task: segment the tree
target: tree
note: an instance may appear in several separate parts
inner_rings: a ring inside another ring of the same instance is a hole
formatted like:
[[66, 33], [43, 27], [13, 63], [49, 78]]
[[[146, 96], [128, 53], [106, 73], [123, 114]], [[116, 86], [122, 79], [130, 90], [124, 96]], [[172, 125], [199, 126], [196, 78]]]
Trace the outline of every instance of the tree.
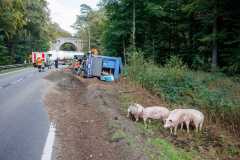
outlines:
[[74, 25], [73, 26], [77, 31], [77, 32], [76, 36], [81, 38], [82, 39], [86, 41], [84, 42], [89, 41], [86, 43], [84, 43], [84, 51], [88, 51], [92, 48], [97, 48], [101, 50], [101, 37], [103, 30], [105, 19], [104, 11], [103, 10], [93, 11], [89, 6], [85, 5], [81, 5], [81, 9], [80, 10], [81, 12], [79, 16], [77, 16], [77, 19]]
[[53, 24], [50, 20], [46, 0], [16, 0], [12, 1], [8, 0], [1, 0], [0, 3], [0, 65], [4, 64], [21, 63], [27, 58], [32, 51], [45, 51], [49, 49], [50, 45], [50, 41], [61, 35], [70, 35], [70, 34], [60, 29], [60, 28], [57, 24]]
[[238, 20], [240, 17], [239, 9], [237, 7], [237, 0], [228, 1], [218, 0], [214, 0], [210, 1], [206, 0], [150, 0], [146, 1], [140, 0], [135, 2], [134, 0], [101, 0], [101, 9], [104, 9], [106, 18], [102, 44], [106, 52], [104, 52], [112, 55], [125, 57], [123, 53], [127, 52], [131, 54], [132, 47], [144, 52], [144, 58], [151, 59], [156, 63], [164, 64], [171, 55], [176, 55], [182, 58], [191, 68], [196, 69], [214, 70], [218, 67], [228, 72], [239, 72], [240, 68], [239, 57], [240, 57], [239, 50], [240, 40], [239, 42], [240, 31], [237, 29], [240, 24]]

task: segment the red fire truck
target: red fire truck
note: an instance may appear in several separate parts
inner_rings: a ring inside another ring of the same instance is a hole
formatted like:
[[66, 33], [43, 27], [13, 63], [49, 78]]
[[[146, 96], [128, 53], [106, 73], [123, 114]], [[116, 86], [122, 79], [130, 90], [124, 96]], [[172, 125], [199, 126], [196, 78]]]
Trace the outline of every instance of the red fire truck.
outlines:
[[46, 61], [46, 53], [44, 52], [32, 52], [32, 63], [34, 67], [38, 66], [36, 65], [36, 61], [39, 57], [43, 60], [44, 60], [45, 63]]

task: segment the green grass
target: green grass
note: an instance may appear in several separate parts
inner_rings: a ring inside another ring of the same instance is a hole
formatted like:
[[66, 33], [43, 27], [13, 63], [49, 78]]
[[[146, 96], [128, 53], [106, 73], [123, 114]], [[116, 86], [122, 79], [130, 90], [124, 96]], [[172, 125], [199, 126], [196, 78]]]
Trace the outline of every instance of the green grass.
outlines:
[[122, 139], [125, 139], [126, 138], [126, 134], [121, 130], [119, 129], [115, 131], [112, 136], [111, 140], [114, 141], [118, 141]]
[[[194, 150], [187, 152], [182, 149], [176, 147], [170, 142], [167, 139], [159, 138], [159, 136], [155, 134], [161, 132], [165, 131], [160, 123], [158, 122], [153, 121], [152, 123], [148, 125], [148, 128], [145, 128], [144, 124], [140, 122], [136, 123], [136, 126], [138, 130], [138, 134], [140, 135], [144, 135], [146, 137], [144, 142], [142, 143], [140, 147], [141, 149], [149, 159], [154, 160], [186, 160], [197, 159], [201, 159], [200, 157]], [[116, 139], [121, 138], [125, 138], [130, 146], [136, 148], [140, 146], [137, 144], [137, 141], [136, 136], [132, 135], [123, 131], [119, 128], [114, 132], [113, 137]], [[121, 94], [120, 97], [121, 109], [126, 115], [127, 111], [127, 107], [128, 107], [130, 103], [134, 101], [134, 97], [128, 94]], [[116, 128], [116, 125], [113, 126]]]
[[149, 138], [147, 141], [148, 144], [152, 145], [155, 149], [159, 150], [160, 154], [159, 155], [157, 154], [154, 155], [150, 153], [151, 157], [152, 160], [189, 160], [196, 159], [196, 157], [194, 157], [194, 154], [190, 152], [186, 152], [183, 150], [177, 148], [166, 140], [158, 138]]
[[220, 122], [219, 123], [229, 127], [230, 130], [236, 135], [240, 135], [240, 131], [237, 129], [240, 128], [240, 85], [238, 82], [238, 78], [231, 78], [222, 73], [210, 73], [199, 71], [194, 71], [187, 68], [182, 62], [179, 58], [175, 57], [171, 58], [168, 63], [164, 66], [157, 66], [144, 60], [139, 53], [135, 53], [130, 60], [130, 65], [125, 67], [125, 75], [131, 80], [139, 84], [145, 88], [156, 94], [169, 104], [175, 104], [175, 106], [181, 106], [195, 108], [200, 110], [204, 112], [208, 120], [212, 121], [214, 123]]

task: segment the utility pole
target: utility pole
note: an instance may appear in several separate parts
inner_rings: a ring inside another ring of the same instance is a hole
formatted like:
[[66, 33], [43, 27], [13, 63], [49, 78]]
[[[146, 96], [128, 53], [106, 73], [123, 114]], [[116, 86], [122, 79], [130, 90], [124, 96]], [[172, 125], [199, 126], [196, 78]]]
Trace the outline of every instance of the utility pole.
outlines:
[[133, 46], [134, 52], [136, 49], [136, 45], [135, 40], [136, 36], [135, 38], [136, 28], [136, 7], [135, 0], [133, 0], [133, 31], [132, 36]]

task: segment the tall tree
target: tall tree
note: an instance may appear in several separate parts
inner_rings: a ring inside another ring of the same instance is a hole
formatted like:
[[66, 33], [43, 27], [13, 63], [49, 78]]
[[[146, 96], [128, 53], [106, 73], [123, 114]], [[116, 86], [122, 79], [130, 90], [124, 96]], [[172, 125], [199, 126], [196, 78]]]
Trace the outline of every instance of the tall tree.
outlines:
[[50, 40], [54, 39], [55, 33], [60, 31], [54, 31], [59, 29], [59, 27], [55, 25], [50, 21], [48, 8], [47, 7], [47, 0], [33, 0], [35, 1], [29, 0], [1, 0], [0, 3], [0, 64], [22, 63], [28, 56], [33, 50], [38, 51], [45, 51], [49, 48], [50, 44]]
[[[105, 19], [104, 11], [102, 10], [95, 11], [85, 5], [81, 5], [80, 14], [77, 18], [77, 19], [74, 25], [73, 26], [77, 31], [77, 32], [76, 36], [79, 37], [85, 41], [84, 46], [84, 51], [88, 51], [92, 48], [99, 48], [97, 49], [101, 50], [101, 37], [103, 30]], [[85, 6], [84, 7], [84, 8], [81, 7]]]
[[147, 58], [153, 59], [155, 63], [165, 63], [168, 58], [172, 55], [180, 56], [189, 66], [195, 69], [210, 69], [214, 70], [218, 67], [229, 72], [239, 72], [240, 70], [239, 65], [239, 41], [240, 31], [237, 29], [240, 23], [238, 20], [240, 15], [237, 7], [237, 0], [226, 1], [220, 0], [214, 0], [210, 1], [206, 0], [150, 0], [146, 1], [140, 0], [135, 2], [134, 0], [102, 0], [101, 5], [105, 10], [106, 20], [105, 30], [103, 36], [103, 43], [106, 53], [126, 57], [121, 53], [126, 53], [126, 48], [131, 48], [135, 46], [137, 50], [142, 50], [146, 59]]

